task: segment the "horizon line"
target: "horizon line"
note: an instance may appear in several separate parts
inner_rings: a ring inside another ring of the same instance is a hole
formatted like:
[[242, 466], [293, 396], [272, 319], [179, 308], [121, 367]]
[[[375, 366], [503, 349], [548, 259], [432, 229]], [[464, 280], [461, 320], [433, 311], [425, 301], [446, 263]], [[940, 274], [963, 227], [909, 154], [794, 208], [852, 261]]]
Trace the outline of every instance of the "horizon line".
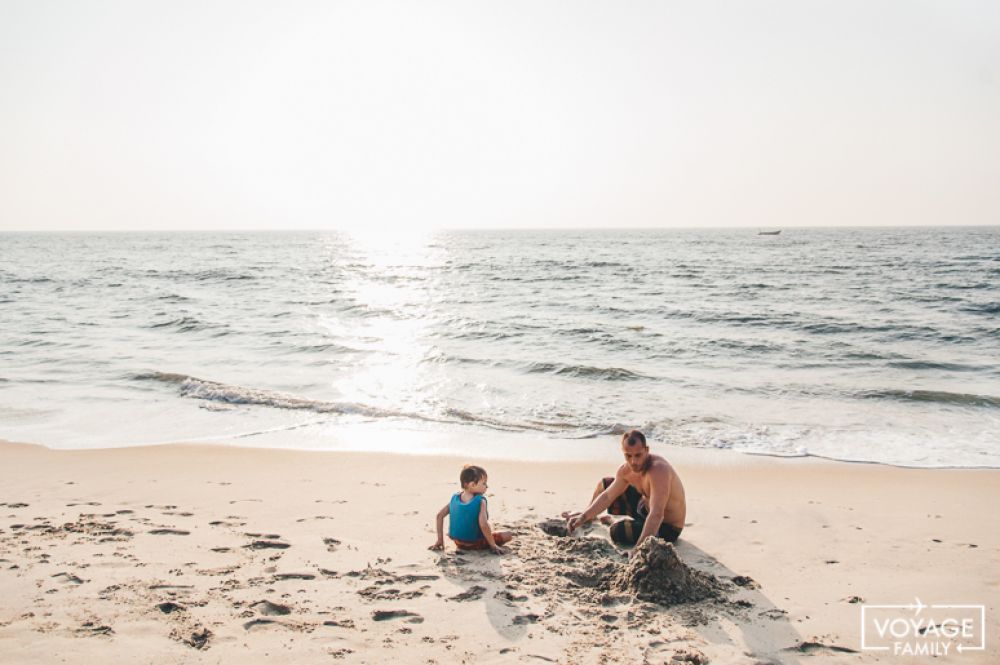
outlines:
[[[480, 232], [574, 232], [668, 231], [725, 230], [755, 232], [763, 230], [768, 231], [842, 229], [949, 229], [1000, 227], [1000, 222], [994, 223], [943, 224], [822, 225], [812, 226], [803, 225], [769, 226], [682, 226], [564, 227], [444, 227], [411, 230], [415, 233]], [[0, 229], [0, 234], [86, 234], [93, 233], [116, 234], [168, 233], [188, 234], [239, 233], [340, 233], [372, 235], [380, 231], [375, 229], [343, 228], [310, 228], [306, 227], [286, 228], [224, 228], [175, 229], [158, 228], [146, 229], [95, 228], [89, 229]], [[409, 232], [411, 229], [385, 229], [385, 233]]]

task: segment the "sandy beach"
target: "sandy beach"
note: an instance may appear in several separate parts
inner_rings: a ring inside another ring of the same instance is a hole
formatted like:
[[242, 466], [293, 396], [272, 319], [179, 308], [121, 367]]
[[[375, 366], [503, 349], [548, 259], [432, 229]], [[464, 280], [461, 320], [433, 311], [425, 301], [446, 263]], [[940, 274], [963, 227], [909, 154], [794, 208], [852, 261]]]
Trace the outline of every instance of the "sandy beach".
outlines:
[[995, 663], [1000, 580], [1000, 516], [1000, 472], [915, 469], [755, 457], [652, 446], [673, 461], [686, 484], [690, 514], [676, 553], [711, 592], [699, 602], [664, 605], [638, 596], [622, 580], [628, 561], [607, 539], [607, 528], [598, 524], [576, 538], [551, 535], [538, 526], [566, 509], [583, 508], [596, 479], [613, 471], [612, 464], [476, 460], [489, 470], [492, 522], [517, 533], [508, 554], [432, 552], [434, 514], [452, 492], [463, 460], [448, 457], [257, 450], [217, 446], [174, 446], [58, 452], [34, 445], [3, 443], [0, 449], [0, 663], [331, 662], [789, 663], [802, 662], [895, 662], [890, 654], [860, 650], [860, 607], [865, 603], [984, 603], [987, 649], [938, 657], [935, 662]]

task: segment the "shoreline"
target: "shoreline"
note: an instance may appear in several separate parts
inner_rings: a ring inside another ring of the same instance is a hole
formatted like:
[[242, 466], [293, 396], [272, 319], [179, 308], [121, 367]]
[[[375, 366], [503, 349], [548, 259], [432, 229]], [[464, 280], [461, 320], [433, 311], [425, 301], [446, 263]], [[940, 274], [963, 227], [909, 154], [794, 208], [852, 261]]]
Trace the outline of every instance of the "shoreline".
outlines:
[[[1000, 500], [1000, 471], [985, 469], [914, 469], [797, 458], [774, 460], [720, 450], [670, 449], [651, 443], [677, 467], [688, 494], [688, 522], [677, 550], [685, 563], [723, 580], [749, 576], [758, 588], [730, 589], [728, 598], [749, 604], [737, 612], [732, 604], [688, 612], [630, 601], [595, 607], [566, 585], [579, 565], [597, 567], [608, 556], [588, 551], [574, 559], [556, 554], [565, 543], [544, 534], [536, 524], [565, 510], [583, 508], [598, 478], [613, 473], [616, 460], [561, 462], [370, 452], [301, 451], [200, 444], [71, 451], [0, 441], [0, 591], [7, 600], [0, 612], [0, 635], [6, 646], [0, 662], [133, 662], [137, 652], [149, 659], [224, 662], [263, 652], [279, 662], [385, 662], [450, 662], [461, 658], [514, 663], [533, 656], [558, 662], [662, 662], [688, 652], [722, 663], [893, 662], [891, 658], [860, 650], [858, 597], [871, 603], [980, 603], [985, 605], [987, 650], [940, 657], [937, 662], [988, 663], [1000, 653], [993, 638], [1000, 630], [1000, 517], [987, 508]], [[458, 469], [466, 461], [482, 461], [491, 476], [490, 508], [493, 522], [516, 532], [511, 554], [502, 557], [429, 553], [435, 513], [456, 486]], [[285, 549], [254, 549], [249, 534], [274, 535]], [[600, 526], [575, 543], [594, 543], [606, 538]], [[186, 608], [166, 615], [156, 608], [167, 601]], [[200, 648], [191, 636], [204, 628], [211, 635]], [[412, 612], [389, 620], [376, 620], [377, 612]]]
[[[222, 434], [209, 437], [72, 448], [49, 445], [38, 441], [15, 441], [0, 437], [0, 444], [29, 445], [62, 452], [140, 449], [176, 446], [195, 446], [295, 452], [336, 453], [367, 453], [423, 457], [466, 457], [482, 460], [495, 460], [537, 463], [613, 462], [618, 460], [618, 434], [598, 434], [582, 438], [556, 437], [537, 432], [465, 428], [461, 426], [439, 429], [379, 421], [341, 424], [319, 436], [300, 440], [297, 445], [278, 445], [274, 442], [300, 427], [282, 427], [251, 434]], [[694, 464], [744, 466], [756, 464], [827, 464], [927, 471], [1000, 471], [1000, 466], [941, 465], [929, 466], [860, 459], [843, 459], [815, 453], [787, 454], [719, 447], [700, 447], [669, 444], [651, 440], [650, 445], [670, 458]], [[379, 444], [366, 445], [359, 442], [379, 437]], [[404, 443], [391, 445], [384, 442], [397, 439]], [[316, 441], [322, 441], [324, 447], [316, 447]], [[539, 440], [548, 444], [539, 447]]]

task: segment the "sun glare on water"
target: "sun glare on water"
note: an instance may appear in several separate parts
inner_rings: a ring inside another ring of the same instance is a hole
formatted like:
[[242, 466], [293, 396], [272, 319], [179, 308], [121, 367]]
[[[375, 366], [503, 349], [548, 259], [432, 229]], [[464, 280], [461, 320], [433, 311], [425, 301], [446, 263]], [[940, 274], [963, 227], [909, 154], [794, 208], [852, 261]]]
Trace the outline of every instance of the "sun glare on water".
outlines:
[[415, 409], [420, 402], [417, 396], [426, 392], [434, 381], [425, 362], [431, 347], [426, 329], [430, 323], [428, 304], [433, 297], [434, 287], [433, 268], [446, 260], [445, 251], [436, 245], [433, 234], [425, 231], [395, 231], [391, 233], [356, 231], [346, 236], [350, 278], [343, 287], [345, 297], [356, 315], [348, 318], [355, 322], [347, 329], [338, 321], [326, 320], [326, 327], [334, 335], [348, 334], [352, 345], [373, 353], [365, 354], [361, 364], [349, 379], [338, 381], [337, 388], [344, 400], [385, 407]]

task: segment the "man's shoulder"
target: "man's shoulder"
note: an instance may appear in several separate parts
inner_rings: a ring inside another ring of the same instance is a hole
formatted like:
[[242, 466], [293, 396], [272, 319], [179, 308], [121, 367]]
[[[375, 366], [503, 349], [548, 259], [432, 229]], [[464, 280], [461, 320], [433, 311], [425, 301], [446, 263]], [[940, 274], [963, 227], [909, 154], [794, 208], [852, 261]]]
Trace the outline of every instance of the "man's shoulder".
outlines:
[[668, 474], [673, 472], [673, 468], [667, 459], [661, 456], [650, 454], [651, 463], [647, 472], [651, 473], [655, 472], [659, 474], [667, 473]]

